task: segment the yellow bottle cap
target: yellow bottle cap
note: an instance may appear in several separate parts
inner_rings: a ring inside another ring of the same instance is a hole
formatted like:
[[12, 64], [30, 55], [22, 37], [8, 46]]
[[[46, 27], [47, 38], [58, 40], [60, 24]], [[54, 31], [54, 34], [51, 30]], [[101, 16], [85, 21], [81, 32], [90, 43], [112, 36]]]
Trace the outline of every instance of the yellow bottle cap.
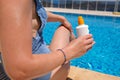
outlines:
[[80, 25], [84, 24], [84, 20], [82, 16], [79, 16], [78, 19], [78, 24]]

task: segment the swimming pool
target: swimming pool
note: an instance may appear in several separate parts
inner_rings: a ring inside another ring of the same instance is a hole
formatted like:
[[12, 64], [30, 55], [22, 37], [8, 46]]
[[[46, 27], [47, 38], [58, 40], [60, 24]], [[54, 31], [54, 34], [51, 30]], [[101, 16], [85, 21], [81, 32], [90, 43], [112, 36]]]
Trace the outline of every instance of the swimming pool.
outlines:
[[[76, 36], [76, 29], [75, 29], [78, 24], [77, 23], [77, 17], [79, 16], [83, 16], [84, 20], [85, 18], [85, 23], [89, 25], [89, 28], [91, 35], [92, 33], [95, 40], [96, 44], [94, 45], [92, 49], [83, 56], [79, 58], [74, 59], [71, 61], [71, 65], [78, 67], [84, 68], [100, 72], [107, 74], [113, 75], [115, 76], [119, 76], [120, 78], [120, 18], [116, 17], [97, 16], [87, 15], [75, 14], [67, 13], [63, 13], [53, 12], [56, 14], [62, 15], [66, 17], [71, 23], [75, 34]], [[56, 22], [58, 23], [48, 23], [44, 29], [43, 34], [45, 40], [47, 44], [50, 44], [52, 37], [55, 31], [60, 24], [60, 23]]]

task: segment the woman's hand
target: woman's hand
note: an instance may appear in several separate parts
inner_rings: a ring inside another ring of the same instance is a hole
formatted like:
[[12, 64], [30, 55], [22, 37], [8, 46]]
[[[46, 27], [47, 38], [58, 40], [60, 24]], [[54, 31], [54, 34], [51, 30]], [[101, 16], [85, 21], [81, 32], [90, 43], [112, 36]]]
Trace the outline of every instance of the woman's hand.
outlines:
[[79, 57], [86, 53], [89, 49], [91, 49], [95, 42], [94, 41], [91, 34], [88, 35], [79, 37], [77, 39], [73, 39], [75, 40], [71, 41], [70, 45], [69, 43], [68, 46], [65, 46], [67, 47], [62, 50], [66, 53], [67, 59], [68, 60], [70, 60], [74, 58]]
[[48, 18], [47, 19], [48, 22], [59, 22], [57, 21], [62, 22], [60, 23], [66, 27], [64, 28], [66, 28], [71, 31], [69, 32], [72, 32], [72, 27], [68, 20], [63, 16], [51, 13], [52, 12], [47, 11]]
[[64, 24], [65, 29], [66, 27], [70, 32], [74, 31], [72, 29], [72, 25], [70, 23], [65, 17], [61, 16], [61, 17], [60, 21], [63, 26]]

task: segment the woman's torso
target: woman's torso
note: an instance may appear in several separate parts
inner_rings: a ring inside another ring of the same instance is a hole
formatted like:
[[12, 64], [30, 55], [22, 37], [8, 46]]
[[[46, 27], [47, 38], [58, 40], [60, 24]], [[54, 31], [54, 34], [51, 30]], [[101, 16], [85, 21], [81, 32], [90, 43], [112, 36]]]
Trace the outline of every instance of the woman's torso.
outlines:
[[[34, 0], [31, 1], [33, 1], [32, 4], [33, 2], [32, 7], [32, 37], [36, 37], [37, 30], [39, 29], [41, 25], [41, 21], [39, 17], [38, 16], [36, 9], [36, 4]], [[1, 51], [1, 43], [0, 45], [0, 53]]]

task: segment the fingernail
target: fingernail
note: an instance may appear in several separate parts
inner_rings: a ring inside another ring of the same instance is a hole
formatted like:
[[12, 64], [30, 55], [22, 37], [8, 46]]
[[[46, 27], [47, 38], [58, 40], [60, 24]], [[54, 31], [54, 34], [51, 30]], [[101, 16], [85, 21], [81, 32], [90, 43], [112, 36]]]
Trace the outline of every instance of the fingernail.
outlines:
[[97, 43], [95, 42], [94, 40], [93, 44]]
[[90, 34], [91, 36], [93, 35], [91, 34]]

